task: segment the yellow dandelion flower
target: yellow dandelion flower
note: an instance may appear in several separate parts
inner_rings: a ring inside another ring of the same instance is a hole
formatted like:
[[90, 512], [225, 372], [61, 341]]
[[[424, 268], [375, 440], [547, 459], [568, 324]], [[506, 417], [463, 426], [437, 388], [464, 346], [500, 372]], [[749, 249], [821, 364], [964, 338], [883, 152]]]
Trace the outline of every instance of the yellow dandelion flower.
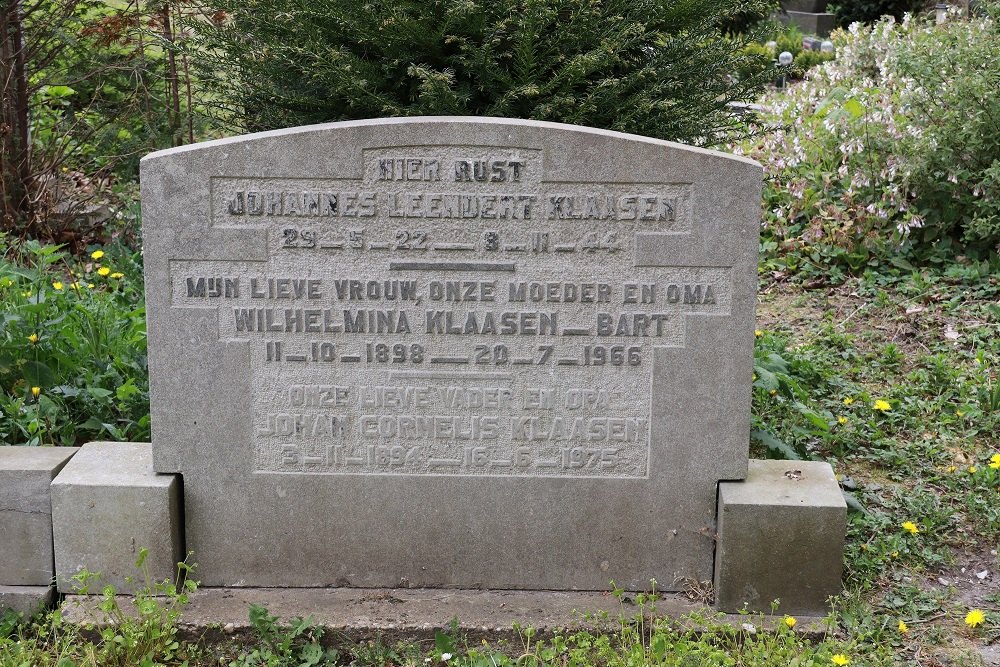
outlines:
[[902, 529], [911, 534], [916, 534], [920, 532], [920, 531], [917, 525], [911, 521], [906, 521], [901, 524]]
[[985, 622], [985, 616], [983, 611], [976, 609], [974, 609], [969, 611], [965, 617], [964, 621], [967, 626], [971, 628], [977, 627]]
[[53, 290], [54, 289], [58, 291], [59, 291], [63, 289], [63, 283], [59, 281], [56, 281], [52, 283]]
[[80, 290], [81, 286], [79, 282], [75, 281], [74, 282], [70, 284], [70, 288], [76, 290]]
[[957, 466], [953, 465], [947, 467], [947, 472], [950, 473], [955, 473], [957, 470]]
[[908, 627], [903, 620], [899, 620], [897, 628], [900, 633], [904, 634], [908, 633], [909, 629]]
[[98, 275], [104, 277], [108, 276], [111, 272], [110, 268], [109, 268], [105, 266], [101, 266], [97, 271]]
[[836, 654], [831, 657], [831, 660], [834, 664], [842, 667], [850, 664], [850, 659], [846, 655], [842, 654]]
[[92, 259], [97, 260], [101, 259], [105, 254], [103, 250], [95, 250], [90, 255]]
[[958, 416], [960, 418], [964, 416], [964, 413], [960, 410], [956, 410], [956, 416]]
[[891, 553], [891, 557], [894, 558], [898, 558], [899, 556], [899, 551], [894, 551]]
[[31, 394], [33, 398], [37, 399], [40, 395], [41, 391], [41, 388], [37, 386], [32, 386], [30, 389]]
[[971, 474], [975, 474], [977, 471], [977, 467], [974, 465], [972, 465], [968, 467], [968, 472]]
[[785, 616], [783, 620], [784, 624], [789, 628], [794, 628], [797, 622], [797, 618], [790, 616]]
[[991, 456], [990, 460], [989, 467], [993, 469], [1000, 469], [1000, 452]]
[[95, 287], [94, 283], [87, 283], [87, 287], [91, 289], [92, 289]]
[[886, 401], [882, 399], [877, 399], [872, 406], [874, 410], [882, 412], [886, 412], [891, 410], [891, 405]]
[[109, 275], [113, 279], [120, 279], [124, 277], [124, 274], [120, 272], [114, 272]]
[[848, 418], [844, 416], [839, 416], [837, 419], [837, 423], [841, 425], [844, 425], [848, 423]]
[[846, 406], [850, 406], [854, 401], [854, 399], [850, 397], [845, 397], [843, 400], [843, 404]]
[[38, 342], [39, 338], [37, 334], [33, 333], [27, 337], [30, 343], [35, 344]]
[[754, 332], [755, 337], [758, 338], [762, 337], [763, 335], [763, 331], [759, 329], [756, 329]]

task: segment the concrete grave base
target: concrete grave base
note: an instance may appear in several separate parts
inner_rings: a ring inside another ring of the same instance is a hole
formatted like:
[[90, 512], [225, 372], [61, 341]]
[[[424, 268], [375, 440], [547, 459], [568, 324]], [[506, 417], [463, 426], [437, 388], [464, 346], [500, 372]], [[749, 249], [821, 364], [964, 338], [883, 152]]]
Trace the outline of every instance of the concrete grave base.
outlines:
[[[376, 638], [386, 641], [432, 640], [436, 631], [447, 628], [454, 618], [472, 646], [481, 640], [521, 642], [513, 624], [533, 628], [543, 637], [565, 629], [612, 631], [620, 627], [621, 619], [633, 619], [640, 611], [629, 592], [621, 601], [609, 592], [527, 591], [503, 591], [456, 589], [354, 589], [202, 588], [190, 596], [190, 602], [182, 611], [179, 630], [183, 636], [210, 640], [249, 638], [253, 633], [247, 618], [250, 604], [260, 604], [285, 621], [295, 617], [312, 617], [317, 624], [353, 642]], [[781, 618], [719, 614], [678, 594], [666, 594], [654, 604], [658, 615], [679, 618], [696, 612], [713, 621], [738, 627], [748, 622], [767, 629], [781, 622]], [[101, 618], [95, 597], [67, 596], [63, 606], [64, 619], [72, 623], [99, 623]], [[821, 619], [801, 616], [795, 630], [807, 633], [822, 631]]]
[[824, 13], [830, 0], [781, 0], [781, 6], [785, 11], [790, 12], [817, 13]]
[[51, 607], [54, 601], [55, 593], [55, 586], [16, 586], [0, 585], [0, 616], [5, 610], [10, 609], [27, 617], [31, 616], [40, 609]]
[[152, 465], [152, 448], [150, 443], [95, 442], [86, 444], [51, 484], [54, 551], [58, 590], [63, 593], [72, 592], [76, 583], [70, 578], [82, 569], [101, 574], [90, 590], [111, 584], [121, 593], [131, 593], [147, 584], [135, 564], [141, 550], [145, 547], [149, 552], [146, 562], [152, 582], [175, 578], [176, 563], [184, 558], [181, 509], [181, 483], [178, 475], [154, 473]]
[[49, 488], [53, 478], [79, 448], [5, 446], [0, 448], [0, 586], [29, 587], [47, 587], [53, 580], [52, 520]]
[[744, 607], [755, 612], [770, 612], [774, 601], [780, 601], [777, 611], [781, 613], [823, 615], [829, 612], [828, 598], [841, 592], [842, 552], [846, 529], [847, 507], [830, 465], [824, 462], [751, 460], [746, 481], [719, 483], [718, 542], [715, 564], [716, 605], [721, 610], [736, 611]]

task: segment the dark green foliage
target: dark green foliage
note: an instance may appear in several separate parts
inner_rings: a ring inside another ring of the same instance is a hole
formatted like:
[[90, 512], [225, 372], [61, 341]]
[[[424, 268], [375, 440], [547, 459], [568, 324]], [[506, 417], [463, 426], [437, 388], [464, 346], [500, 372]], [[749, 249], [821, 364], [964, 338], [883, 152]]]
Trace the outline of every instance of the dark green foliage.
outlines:
[[835, 13], [839, 26], [846, 27], [855, 22], [873, 22], [888, 14], [900, 20], [905, 13], [918, 13], [928, 4], [922, 0], [841, 0], [835, 4], [831, 4], [827, 10]]
[[[752, 101], [765, 82], [774, 78], [765, 59], [742, 49], [755, 34], [724, 40], [721, 27], [738, 18], [765, 11], [769, 2], [613, 0], [422, 0], [353, 2], [346, 0], [255, 0], [251, 2], [220, 0], [213, 24], [200, 24], [203, 70], [215, 86], [213, 99], [224, 108], [222, 117], [250, 131], [329, 121], [396, 116], [441, 115], [499, 116], [574, 123], [702, 144], [714, 144], [743, 129], [726, 108], [729, 101]], [[758, 73], [738, 81], [730, 74], [740, 70]]]
[[771, 16], [781, 10], [780, 0], [767, 0], [761, 3], [748, 3], [748, 7], [744, 12], [738, 9], [732, 13], [728, 21], [720, 26], [726, 34], [741, 34], [755, 29], [761, 21], [762, 16]]

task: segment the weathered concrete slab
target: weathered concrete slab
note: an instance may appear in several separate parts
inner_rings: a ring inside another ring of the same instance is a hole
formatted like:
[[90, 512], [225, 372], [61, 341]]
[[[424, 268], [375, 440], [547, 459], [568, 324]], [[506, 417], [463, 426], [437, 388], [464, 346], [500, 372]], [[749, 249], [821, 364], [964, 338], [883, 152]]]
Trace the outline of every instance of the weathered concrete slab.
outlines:
[[836, 17], [833, 13], [819, 12], [791, 11], [787, 11], [787, 16], [790, 23], [796, 25], [803, 33], [814, 34], [824, 37], [829, 35], [837, 26], [836, 21]]
[[560, 589], [644, 588], [653, 577], [664, 587], [711, 578], [717, 481], [746, 474], [761, 167], [749, 160], [631, 135], [542, 122], [452, 117], [349, 122], [258, 134], [155, 153], [141, 163], [154, 468], [184, 476], [187, 539], [205, 584], [239, 586], [413, 586]]
[[95, 442], [86, 444], [53, 481], [51, 487], [54, 547], [58, 591], [73, 592], [76, 583], [70, 578], [82, 569], [102, 575], [91, 586], [92, 591], [110, 583], [119, 592], [132, 592], [146, 584], [135, 563], [142, 548], [150, 550], [145, 562], [153, 582], [175, 578], [176, 563], [184, 558], [182, 531], [180, 479], [175, 475], [154, 473], [152, 466], [152, 452], [150, 443]]
[[79, 448], [2, 446], [0, 450], [0, 586], [32, 587], [37, 586], [47, 587], [52, 583], [54, 574], [51, 507], [49, 489], [51, 481]]
[[6, 609], [11, 609], [15, 612], [21, 614], [25, 617], [29, 617], [44, 608], [51, 607], [55, 598], [55, 587], [51, 585], [45, 586], [20, 586], [0, 585], [0, 616]]
[[[454, 618], [460, 630], [473, 644], [481, 639], [518, 641], [518, 635], [512, 624], [534, 628], [543, 637], [568, 628], [608, 631], [620, 628], [621, 619], [632, 620], [640, 611], [630, 595], [620, 600], [607, 592], [446, 590], [436, 589], [302, 589], [202, 588], [190, 596], [190, 604], [183, 608], [179, 626], [184, 636], [207, 640], [250, 638], [254, 634], [248, 620], [249, 605], [258, 604], [285, 620], [297, 617], [311, 617], [319, 625], [353, 641], [378, 638], [384, 641], [433, 639], [435, 632], [449, 627]], [[769, 630], [782, 618], [718, 614], [682, 596], [668, 594], [655, 603], [656, 614], [678, 618], [697, 612], [717, 623], [738, 626], [750, 622]], [[65, 619], [72, 623], [94, 623], [102, 620], [95, 597], [67, 596], [63, 609]], [[799, 617], [796, 629], [805, 632], [822, 631], [819, 618]]]
[[824, 13], [830, 0], [781, 0], [780, 5], [786, 11], [790, 12], [813, 13]]
[[841, 592], [842, 555], [846, 529], [847, 507], [831, 466], [823, 462], [751, 460], [747, 480], [740, 482], [724, 482], [719, 485], [719, 522], [715, 577], [716, 606], [724, 611], [737, 611], [745, 606], [750, 611], [771, 612], [772, 601], [779, 600], [781, 613], [823, 615], [829, 612], [828, 598]]

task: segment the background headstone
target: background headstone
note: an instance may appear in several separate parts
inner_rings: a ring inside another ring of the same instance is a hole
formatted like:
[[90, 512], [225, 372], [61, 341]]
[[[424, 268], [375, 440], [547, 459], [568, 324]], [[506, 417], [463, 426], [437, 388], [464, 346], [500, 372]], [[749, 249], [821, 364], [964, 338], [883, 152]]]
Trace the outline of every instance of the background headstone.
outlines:
[[239, 586], [438, 586], [605, 590], [612, 580], [621, 586], [673, 588], [712, 577], [717, 482], [746, 476], [761, 171], [753, 161], [640, 137], [558, 124], [501, 119], [420, 118], [352, 122], [276, 131], [154, 153], [142, 161], [142, 186], [154, 464], [157, 472], [183, 473], [186, 539], [204, 584]]

